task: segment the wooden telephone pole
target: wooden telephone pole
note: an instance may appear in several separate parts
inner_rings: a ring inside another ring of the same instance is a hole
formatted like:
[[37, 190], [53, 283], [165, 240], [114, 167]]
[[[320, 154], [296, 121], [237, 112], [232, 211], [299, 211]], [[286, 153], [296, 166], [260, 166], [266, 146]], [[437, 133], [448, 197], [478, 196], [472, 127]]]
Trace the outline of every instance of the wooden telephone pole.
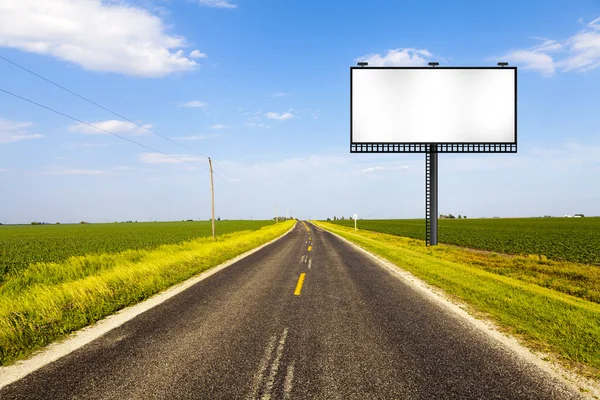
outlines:
[[211, 192], [211, 198], [212, 206], [211, 204], [212, 214], [212, 234], [213, 240], [215, 237], [215, 222], [214, 201], [214, 188], [213, 175], [212, 162], [210, 157], [208, 157], [209, 166], [210, 172]]

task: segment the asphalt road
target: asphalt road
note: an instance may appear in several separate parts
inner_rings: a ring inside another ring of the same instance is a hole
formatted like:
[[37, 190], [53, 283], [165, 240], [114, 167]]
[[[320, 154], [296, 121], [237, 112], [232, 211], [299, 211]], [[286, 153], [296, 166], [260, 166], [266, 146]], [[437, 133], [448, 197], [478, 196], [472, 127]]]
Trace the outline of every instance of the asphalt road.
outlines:
[[299, 222], [290, 234], [137, 317], [82, 348], [0, 390], [0, 399], [363, 399], [570, 399], [577, 395], [467, 323], [396, 277], [363, 254], [331, 234]]

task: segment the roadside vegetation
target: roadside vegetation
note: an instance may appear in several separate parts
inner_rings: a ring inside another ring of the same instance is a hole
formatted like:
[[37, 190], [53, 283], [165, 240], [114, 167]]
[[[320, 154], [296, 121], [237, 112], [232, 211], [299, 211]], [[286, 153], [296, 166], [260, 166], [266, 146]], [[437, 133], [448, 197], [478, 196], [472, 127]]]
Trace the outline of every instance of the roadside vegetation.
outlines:
[[355, 233], [354, 229], [327, 222], [314, 222], [319, 226], [341, 236], [367, 250], [382, 257], [470, 306], [471, 313], [490, 318], [501, 328], [525, 341], [527, 345], [535, 349], [556, 355], [558, 360], [588, 376], [600, 380], [600, 267], [564, 261], [554, 261], [538, 255], [511, 256], [490, 252], [475, 251], [444, 245], [425, 247], [424, 241], [364, 230]]
[[0, 285], [0, 365], [6, 365], [74, 331], [92, 323], [125, 307], [141, 301], [159, 292], [282, 235], [294, 225], [295, 221], [287, 221], [276, 224], [266, 221], [262, 225], [269, 225], [253, 231], [247, 230], [221, 235], [214, 239], [210, 237], [199, 238], [182, 243], [162, 245], [151, 249], [131, 249], [120, 252], [100, 253], [69, 257], [60, 261], [35, 263], [11, 272]]
[[[3, 280], [5, 274], [18, 271], [36, 262], [61, 262], [73, 256], [119, 252], [131, 249], [142, 250], [149, 250], [165, 244], [175, 244], [201, 237], [211, 236], [211, 221], [183, 221], [179, 222], [108, 223], [104, 224], [14, 225], [0, 226], [0, 284]], [[275, 223], [272, 221], [216, 221], [216, 233], [220, 235], [243, 230], [256, 230]]]
[[[502, 218], [484, 219], [440, 219], [438, 233], [440, 243], [510, 254], [533, 254], [542, 255], [552, 260], [575, 262], [600, 265], [600, 217], [566, 218], [553, 218], [522, 218], [506, 219]], [[360, 229], [425, 240], [425, 221], [421, 219], [410, 220], [357, 220]], [[354, 227], [354, 220], [338, 220], [330, 222], [343, 226]]]

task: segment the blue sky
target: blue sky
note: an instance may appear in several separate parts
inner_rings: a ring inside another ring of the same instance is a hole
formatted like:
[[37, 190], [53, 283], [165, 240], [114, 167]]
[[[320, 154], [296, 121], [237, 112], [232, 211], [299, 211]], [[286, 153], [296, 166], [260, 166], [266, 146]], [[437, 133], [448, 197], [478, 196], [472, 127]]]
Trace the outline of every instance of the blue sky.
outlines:
[[[333, 2], [284, 0], [80, 0], [1, 0], [0, 5], [0, 55], [38, 73], [216, 161], [216, 213], [222, 218], [264, 219], [274, 216], [277, 201], [282, 216], [286, 207], [299, 218], [351, 215], [374, 218], [416, 218], [424, 216], [424, 154], [367, 155], [349, 153], [349, 67], [365, 59], [372, 65], [423, 65], [432, 60], [448, 66], [491, 66], [502, 60], [519, 67], [519, 152], [515, 154], [476, 155], [440, 155], [440, 213], [466, 214], [470, 217], [560, 215], [578, 213], [600, 216], [600, 111], [600, 4], [594, 0], [510, 2], [456, 1], [403, 2], [382, 0]], [[0, 92], [0, 223], [92, 221], [208, 219], [211, 211], [208, 172], [137, 146]], [[206, 168], [207, 158], [157, 136], [53, 86], [0, 59], [0, 88], [30, 99], [140, 143]]]

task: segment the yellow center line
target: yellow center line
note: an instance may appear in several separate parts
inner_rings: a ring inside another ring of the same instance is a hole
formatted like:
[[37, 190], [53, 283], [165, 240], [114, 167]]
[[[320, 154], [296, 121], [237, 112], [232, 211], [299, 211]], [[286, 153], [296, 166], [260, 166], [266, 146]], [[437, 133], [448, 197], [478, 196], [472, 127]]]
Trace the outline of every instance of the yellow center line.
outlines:
[[294, 295], [299, 296], [301, 293], [301, 291], [305, 277], [306, 273], [301, 273], [295, 290], [294, 293]]
[[312, 250], [312, 246], [308, 246], [308, 251], [310, 252]]

